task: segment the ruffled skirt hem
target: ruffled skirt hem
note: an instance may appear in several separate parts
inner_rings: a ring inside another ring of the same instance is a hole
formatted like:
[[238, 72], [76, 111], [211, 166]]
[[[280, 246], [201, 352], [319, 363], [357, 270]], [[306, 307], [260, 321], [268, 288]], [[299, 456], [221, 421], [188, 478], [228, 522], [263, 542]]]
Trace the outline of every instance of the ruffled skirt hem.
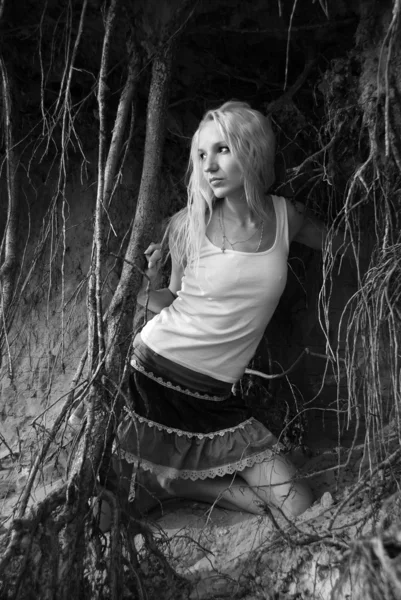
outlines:
[[137, 469], [141, 469], [154, 473], [158, 478], [169, 479], [183, 479], [195, 481], [199, 479], [204, 480], [208, 478], [222, 477], [228, 474], [232, 474], [243, 471], [246, 468], [270, 459], [281, 450], [278, 443], [276, 448], [267, 449], [257, 454], [235, 462], [217, 467], [211, 467], [205, 470], [193, 470], [181, 469], [160, 465], [133, 455], [120, 449], [119, 456]]
[[[119, 427], [118, 438], [115, 448], [116, 455], [134, 467], [134, 471], [141, 470], [150, 472], [156, 476], [160, 483], [175, 479], [202, 480], [239, 472], [258, 463], [271, 459], [282, 450], [282, 446], [271, 432], [261, 423], [252, 417], [233, 427], [208, 433], [196, 433], [169, 427], [145, 418], [130, 410], [126, 417]], [[131, 483], [130, 498], [133, 496], [134, 479]]]

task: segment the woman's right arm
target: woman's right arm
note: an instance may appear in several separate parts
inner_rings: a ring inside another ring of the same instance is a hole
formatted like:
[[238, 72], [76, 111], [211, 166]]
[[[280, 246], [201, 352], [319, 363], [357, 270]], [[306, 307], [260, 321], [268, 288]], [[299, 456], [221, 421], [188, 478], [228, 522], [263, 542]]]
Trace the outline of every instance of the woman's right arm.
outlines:
[[[157, 280], [162, 256], [161, 249], [161, 245], [152, 243], [145, 252], [148, 263], [148, 268], [145, 273], [150, 278], [150, 284], [148, 308], [152, 313], [159, 313], [164, 308], [172, 304], [177, 295], [177, 293], [181, 288], [181, 282], [183, 274], [183, 267], [179, 266], [172, 258], [172, 270], [169, 284], [167, 288], [159, 289], [153, 289]], [[142, 306], [145, 306], [146, 302], [148, 279], [144, 277], [137, 298], [137, 303]]]

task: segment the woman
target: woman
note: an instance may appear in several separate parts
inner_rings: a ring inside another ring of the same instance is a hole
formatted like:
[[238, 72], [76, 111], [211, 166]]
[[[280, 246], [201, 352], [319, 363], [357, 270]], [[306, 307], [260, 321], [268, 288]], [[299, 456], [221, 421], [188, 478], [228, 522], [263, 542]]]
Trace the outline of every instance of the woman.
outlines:
[[[231, 391], [249, 363], [274, 312], [286, 284], [288, 245], [294, 240], [315, 248], [322, 248], [325, 229], [304, 216], [301, 207], [267, 193], [274, 180], [275, 141], [269, 120], [245, 103], [229, 102], [206, 113], [192, 139], [189, 171], [188, 206], [171, 219], [167, 233], [172, 261], [172, 271], [168, 289], [150, 290], [148, 309], [156, 314], [135, 338], [132, 362], [131, 388], [134, 409], [128, 408], [118, 430], [117, 454], [121, 480], [130, 498], [142, 509], [164, 497], [180, 496], [218, 504], [223, 507], [263, 514], [268, 506], [278, 507], [288, 516], [298, 516], [312, 504], [312, 495], [309, 486], [295, 478], [295, 467], [281, 453], [276, 439], [266, 427], [251, 417], [243, 399]], [[161, 245], [151, 244], [146, 252], [150, 282], [155, 281], [161, 257]], [[146, 301], [145, 280], [137, 300], [143, 306]]]

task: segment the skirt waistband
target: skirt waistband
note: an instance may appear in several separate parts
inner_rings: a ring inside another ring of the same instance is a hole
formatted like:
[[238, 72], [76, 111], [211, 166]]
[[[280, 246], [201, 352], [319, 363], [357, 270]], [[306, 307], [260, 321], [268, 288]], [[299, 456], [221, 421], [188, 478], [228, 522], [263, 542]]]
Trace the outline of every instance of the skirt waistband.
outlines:
[[222, 396], [220, 395], [213, 395], [205, 393], [200, 392], [183, 387], [170, 381], [171, 380], [166, 380], [150, 371], [147, 371], [139, 361], [132, 357], [131, 362], [131, 366], [136, 370], [144, 375], [150, 379], [165, 387], [182, 393], [195, 398], [206, 400], [219, 402], [225, 400], [231, 396], [231, 392]]
[[141, 372], [160, 384], [195, 397], [213, 400], [223, 400], [228, 398], [231, 394], [232, 384], [216, 380], [204, 374], [193, 371], [174, 362], [158, 354], [148, 347], [141, 339], [137, 339], [134, 344], [133, 355], [131, 359], [131, 365], [137, 370]]

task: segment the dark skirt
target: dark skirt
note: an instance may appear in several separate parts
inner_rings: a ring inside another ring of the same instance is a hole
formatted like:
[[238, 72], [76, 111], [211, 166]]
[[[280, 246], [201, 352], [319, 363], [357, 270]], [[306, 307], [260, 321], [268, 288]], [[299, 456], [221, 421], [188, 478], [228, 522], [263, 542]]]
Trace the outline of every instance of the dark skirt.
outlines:
[[[134, 472], [139, 469], [150, 472], [161, 481], [180, 478], [193, 480], [211, 478], [242, 471], [246, 468], [270, 458], [281, 449], [274, 435], [261, 423], [252, 417], [241, 395], [215, 393], [213, 389], [200, 391], [185, 387], [165, 378], [165, 370], [163, 375], [147, 370], [143, 364], [134, 360], [130, 381], [131, 407], [125, 407], [125, 415], [118, 429], [115, 451], [119, 458], [134, 466]], [[131, 498], [135, 491], [131, 485]]]

